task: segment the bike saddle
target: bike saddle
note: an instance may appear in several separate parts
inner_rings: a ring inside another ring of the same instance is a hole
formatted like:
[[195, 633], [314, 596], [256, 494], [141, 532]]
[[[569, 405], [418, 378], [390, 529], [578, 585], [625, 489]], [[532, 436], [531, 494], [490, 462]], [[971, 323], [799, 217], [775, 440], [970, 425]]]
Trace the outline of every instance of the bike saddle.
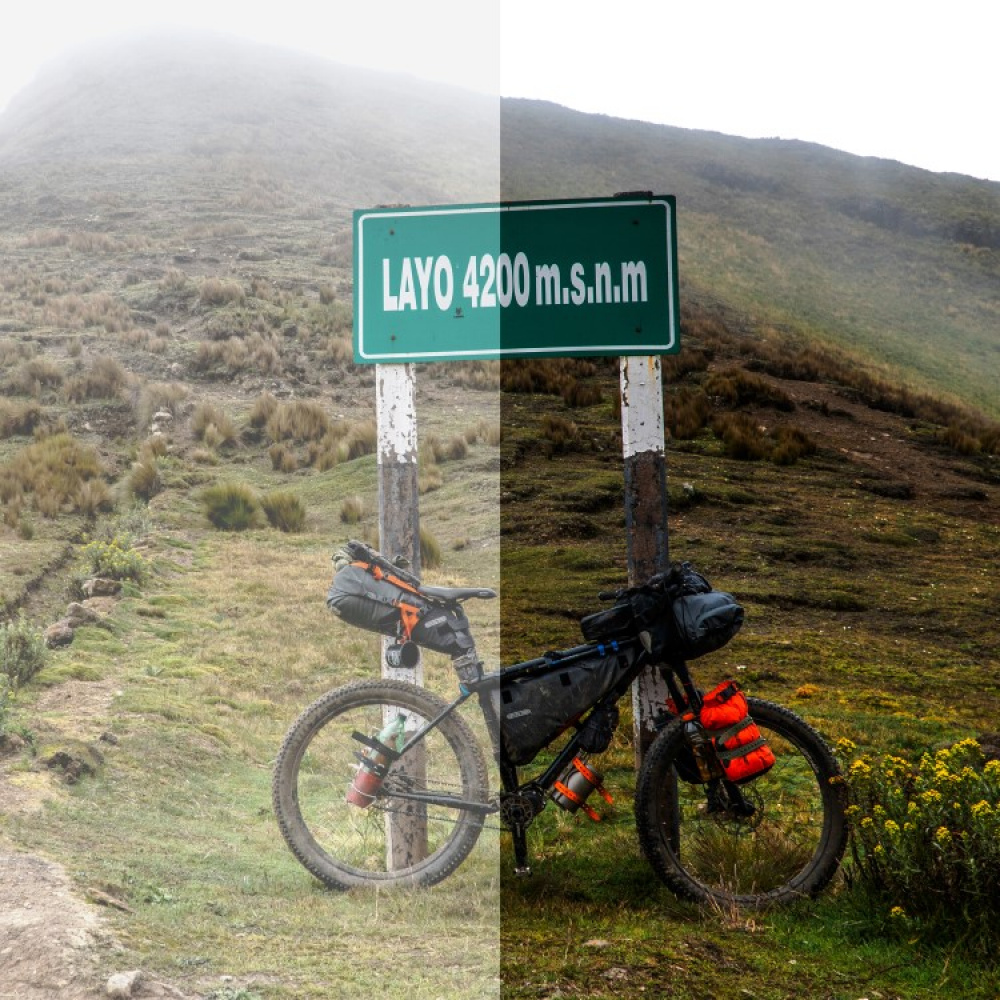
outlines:
[[492, 599], [498, 597], [497, 592], [491, 589], [477, 587], [465, 588], [457, 588], [426, 586], [421, 585], [420, 591], [429, 597], [446, 602], [462, 602], [471, 598]]

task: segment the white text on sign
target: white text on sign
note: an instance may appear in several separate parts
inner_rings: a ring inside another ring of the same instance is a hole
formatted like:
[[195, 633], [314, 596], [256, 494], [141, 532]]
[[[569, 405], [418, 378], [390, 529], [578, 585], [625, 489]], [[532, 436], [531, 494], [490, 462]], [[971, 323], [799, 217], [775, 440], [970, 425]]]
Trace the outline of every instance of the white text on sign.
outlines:
[[571, 306], [640, 303], [648, 302], [647, 269], [644, 261], [573, 263], [564, 269], [558, 264], [531, 265], [523, 253], [473, 256], [466, 263], [461, 286], [460, 303], [455, 303], [455, 268], [448, 256], [404, 257], [397, 263], [387, 257], [382, 260], [383, 312], [426, 311], [435, 308], [442, 311], [465, 308], [480, 309], [537, 306]]

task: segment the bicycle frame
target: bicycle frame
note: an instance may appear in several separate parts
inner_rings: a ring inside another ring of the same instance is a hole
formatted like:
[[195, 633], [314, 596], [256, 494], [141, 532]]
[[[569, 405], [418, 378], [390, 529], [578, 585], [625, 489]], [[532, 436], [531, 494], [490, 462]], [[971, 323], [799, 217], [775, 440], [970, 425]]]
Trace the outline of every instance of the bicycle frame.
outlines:
[[[578, 754], [584, 731], [581, 724], [548, 766], [539, 774], [524, 781], [518, 780], [518, 767], [511, 763], [503, 746], [501, 727], [494, 696], [504, 685], [525, 678], [535, 678], [564, 669], [568, 664], [603, 654], [606, 648], [614, 652], [636, 651], [635, 660], [609, 691], [588, 707], [578, 722], [582, 722], [596, 711], [610, 709], [627, 694], [637, 676], [653, 662], [638, 637], [605, 643], [591, 643], [560, 652], [558, 657], [548, 656], [517, 663], [460, 683], [460, 695], [442, 711], [411, 736], [398, 754], [390, 752], [392, 757], [401, 756], [418, 743], [446, 717], [476, 695], [489, 733], [501, 780], [500, 798], [486, 803], [467, 800], [452, 795], [411, 790], [395, 792], [395, 797], [488, 815], [500, 813], [504, 796], [531, 795], [537, 802], [534, 812], [525, 821], [508, 824], [514, 840], [516, 874], [528, 874], [526, 830], [563, 773]], [[684, 660], [678, 660], [659, 665], [678, 711], [699, 710], [701, 699]], [[675, 717], [664, 705], [663, 723]]]

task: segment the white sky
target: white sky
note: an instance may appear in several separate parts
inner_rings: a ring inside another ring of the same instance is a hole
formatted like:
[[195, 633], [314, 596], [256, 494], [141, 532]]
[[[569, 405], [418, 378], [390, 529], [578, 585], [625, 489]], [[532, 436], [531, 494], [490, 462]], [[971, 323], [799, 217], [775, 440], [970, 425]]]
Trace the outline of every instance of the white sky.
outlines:
[[996, 123], [996, 38], [993, 5], [985, 0], [951, 0], [945, 5], [896, 0], [685, 0], [679, 4], [664, 0], [337, 0], [320, 5], [313, 0], [171, 0], [161, 6], [153, 0], [36, 0], [18, 7], [0, 30], [0, 109], [42, 66], [82, 40], [176, 25], [209, 29], [326, 56], [336, 61], [408, 73], [495, 94], [550, 100], [579, 110], [738, 135], [804, 139], [857, 154], [884, 157], [936, 171], [953, 171], [1000, 182], [1000, 144]]

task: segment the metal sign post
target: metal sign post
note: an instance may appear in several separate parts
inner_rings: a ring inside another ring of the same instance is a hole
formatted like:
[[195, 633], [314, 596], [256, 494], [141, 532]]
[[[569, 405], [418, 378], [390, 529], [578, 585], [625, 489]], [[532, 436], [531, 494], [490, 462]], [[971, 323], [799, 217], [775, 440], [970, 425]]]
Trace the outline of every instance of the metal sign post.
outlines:
[[[621, 412], [625, 482], [625, 512], [629, 585], [637, 585], [669, 567], [665, 441], [663, 414], [661, 363], [658, 356], [624, 357], [620, 359]], [[653, 668], [648, 668], [634, 683], [632, 692], [635, 757], [637, 768], [656, 733], [652, 723], [669, 695], [666, 683]]]
[[[629, 581], [635, 584], [668, 567], [666, 482], [660, 356], [680, 351], [675, 198], [636, 192], [610, 198], [486, 204], [362, 209], [354, 212], [354, 362], [376, 365], [380, 531], [382, 552], [392, 559], [405, 556], [413, 573], [420, 574], [417, 446], [414, 362], [605, 355], [620, 357]], [[663, 681], [651, 673], [637, 680], [633, 693], [637, 762], [653, 737], [652, 720], [667, 694]], [[422, 817], [410, 815], [390, 821], [390, 866], [410, 865], [427, 849]], [[392, 668], [384, 661], [389, 639], [383, 641], [383, 675], [423, 684], [422, 664]]]
[[[413, 574], [420, 575], [418, 480], [418, 451], [415, 394], [415, 372], [412, 364], [389, 364], [376, 366], [376, 394], [380, 549], [391, 560], [404, 558]], [[408, 812], [388, 814], [385, 819], [387, 835], [387, 864], [391, 871], [409, 867], [427, 855], [426, 813], [424, 807], [417, 806]], [[423, 685], [423, 665], [420, 656], [412, 667], [391, 667], [385, 653], [395, 640], [383, 636], [382, 643], [382, 676]], [[425, 749], [420, 745], [407, 755], [405, 765], [399, 767], [421, 787], [425, 782]], [[387, 706], [383, 726], [398, 714]]]

